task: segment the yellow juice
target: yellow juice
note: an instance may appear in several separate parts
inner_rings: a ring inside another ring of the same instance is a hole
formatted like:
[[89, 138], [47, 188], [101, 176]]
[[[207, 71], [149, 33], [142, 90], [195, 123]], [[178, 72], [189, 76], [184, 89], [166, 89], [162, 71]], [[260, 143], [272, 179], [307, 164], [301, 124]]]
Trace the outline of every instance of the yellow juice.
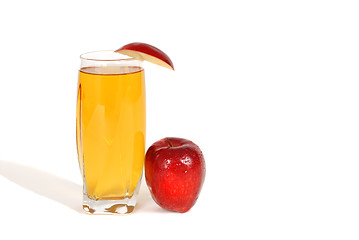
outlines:
[[81, 69], [79, 73], [77, 108], [77, 143], [80, 166], [84, 181], [84, 191], [90, 199], [98, 200], [103, 199], [115, 199], [130, 198], [141, 178], [142, 174], [145, 152], [145, 87], [144, 72], [141, 67], [115, 66], [107, 66], [105, 67], [86, 67]]

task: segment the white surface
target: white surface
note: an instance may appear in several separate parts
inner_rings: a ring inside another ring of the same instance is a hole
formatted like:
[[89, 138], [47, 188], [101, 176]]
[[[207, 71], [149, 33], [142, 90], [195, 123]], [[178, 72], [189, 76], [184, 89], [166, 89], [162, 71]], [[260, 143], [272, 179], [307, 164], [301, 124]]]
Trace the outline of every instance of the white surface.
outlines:
[[[0, 239], [110, 239], [204, 239], [208, 237], [221, 239], [358, 239], [359, 209], [358, 145], [359, 141], [359, 60], [359, 10], [357, 1], [121, 1], [28, 1], [21, 0], [0, 2], [1, 39], [0, 44], [1, 77], [0, 82], [0, 221]], [[207, 176], [200, 198], [191, 211], [184, 214], [176, 214], [162, 210], [151, 200], [146, 186], [142, 185], [138, 206], [132, 215], [123, 217], [86, 215], [81, 212], [81, 180], [77, 162], [75, 138], [75, 111], [77, 76], [80, 54], [88, 51], [114, 49], [133, 41], [140, 41], [152, 44], [164, 50], [172, 59], [176, 69], [175, 73], [146, 62], [147, 106], [147, 147], [158, 139], [168, 136], [184, 137], [195, 141], [203, 150], [207, 165]]]

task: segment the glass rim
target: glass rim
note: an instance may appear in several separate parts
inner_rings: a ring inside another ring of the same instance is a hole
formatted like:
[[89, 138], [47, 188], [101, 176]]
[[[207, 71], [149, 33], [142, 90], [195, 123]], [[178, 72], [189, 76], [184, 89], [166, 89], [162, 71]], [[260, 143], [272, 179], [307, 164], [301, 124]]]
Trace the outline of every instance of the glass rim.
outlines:
[[[131, 57], [118, 53], [113, 50], [101, 50], [97, 51], [93, 51], [84, 53], [80, 55], [80, 59], [82, 60], [91, 61], [96, 61], [100, 62], [105, 61], [138, 61], [142, 62], [142, 60]], [[113, 53], [115, 57], [116, 56], [118, 55], [118, 58], [114, 57], [116, 58], [106, 59], [97, 57], [89, 57], [91, 56], [86, 57], [86, 55], [99, 54], [101, 53]]]

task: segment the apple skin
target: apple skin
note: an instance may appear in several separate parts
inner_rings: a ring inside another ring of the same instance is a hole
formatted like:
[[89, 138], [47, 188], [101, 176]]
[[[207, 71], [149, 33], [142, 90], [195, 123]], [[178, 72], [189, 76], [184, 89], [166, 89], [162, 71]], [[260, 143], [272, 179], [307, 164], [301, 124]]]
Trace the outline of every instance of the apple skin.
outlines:
[[147, 151], [145, 159], [145, 177], [147, 185], [155, 202], [160, 206], [165, 209], [182, 213], [186, 212], [191, 209], [198, 199], [205, 177], [206, 170], [204, 157], [199, 147], [188, 139], [168, 137], [160, 140], [151, 145]]
[[135, 58], [139, 55], [145, 60], [173, 70], [174, 70], [174, 66], [171, 60], [168, 55], [158, 48], [149, 44], [140, 42], [134, 42], [125, 45], [114, 52], [116, 52], [127, 55], [131, 57], [135, 57]]

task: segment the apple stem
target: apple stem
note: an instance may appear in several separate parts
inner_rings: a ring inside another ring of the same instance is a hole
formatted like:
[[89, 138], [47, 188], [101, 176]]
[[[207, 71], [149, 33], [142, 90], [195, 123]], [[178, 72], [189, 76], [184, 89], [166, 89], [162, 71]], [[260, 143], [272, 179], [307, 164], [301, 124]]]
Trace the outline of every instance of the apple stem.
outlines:
[[168, 138], [165, 138], [166, 142], [168, 143], [170, 147], [173, 147]]

